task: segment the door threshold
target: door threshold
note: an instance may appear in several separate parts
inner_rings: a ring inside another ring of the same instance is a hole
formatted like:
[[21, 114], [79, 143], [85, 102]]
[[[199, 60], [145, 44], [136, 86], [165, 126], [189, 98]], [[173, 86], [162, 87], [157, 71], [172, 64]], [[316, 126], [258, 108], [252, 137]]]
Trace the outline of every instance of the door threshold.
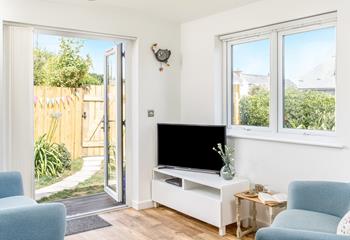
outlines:
[[89, 212], [81, 213], [69, 216], [66, 217], [66, 220], [71, 220], [94, 215], [106, 213], [120, 210], [124, 209], [129, 208], [129, 206], [125, 204], [121, 204], [123, 205], [120, 205], [103, 209], [98, 210]]

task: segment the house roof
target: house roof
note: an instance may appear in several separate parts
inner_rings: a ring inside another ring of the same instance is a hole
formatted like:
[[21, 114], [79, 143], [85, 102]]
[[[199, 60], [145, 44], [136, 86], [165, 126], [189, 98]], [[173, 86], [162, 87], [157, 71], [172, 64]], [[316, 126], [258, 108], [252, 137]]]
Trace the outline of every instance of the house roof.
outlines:
[[335, 58], [332, 58], [328, 60], [330, 61], [325, 62], [314, 67], [313, 69], [302, 76], [295, 82], [298, 88], [301, 89], [334, 89], [335, 87]]

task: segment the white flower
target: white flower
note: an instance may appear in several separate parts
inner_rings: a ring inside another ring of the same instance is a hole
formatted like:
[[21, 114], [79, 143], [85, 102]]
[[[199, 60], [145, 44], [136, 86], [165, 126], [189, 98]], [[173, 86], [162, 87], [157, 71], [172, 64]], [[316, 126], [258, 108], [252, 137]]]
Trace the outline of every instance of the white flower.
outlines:
[[52, 118], [59, 119], [62, 115], [62, 113], [60, 112], [53, 112], [50, 114]]

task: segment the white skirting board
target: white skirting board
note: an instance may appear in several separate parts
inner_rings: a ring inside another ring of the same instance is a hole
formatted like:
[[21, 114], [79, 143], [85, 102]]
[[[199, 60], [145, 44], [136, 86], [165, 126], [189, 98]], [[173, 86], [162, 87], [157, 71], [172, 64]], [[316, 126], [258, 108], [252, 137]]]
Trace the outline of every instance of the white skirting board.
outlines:
[[141, 210], [151, 208], [153, 208], [154, 205], [152, 200], [139, 201], [133, 200], [132, 201], [132, 208], [134, 208], [136, 210]]

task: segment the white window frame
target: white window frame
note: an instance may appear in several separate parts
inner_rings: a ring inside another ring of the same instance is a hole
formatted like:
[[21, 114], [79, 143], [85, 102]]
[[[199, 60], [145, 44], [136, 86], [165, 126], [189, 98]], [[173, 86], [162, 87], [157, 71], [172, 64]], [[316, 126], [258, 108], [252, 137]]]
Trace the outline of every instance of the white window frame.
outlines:
[[273, 117], [271, 115], [273, 108], [273, 102], [272, 104], [273, 99], [271, 96], [272, 81], [271, 76], [269, 82], [270, 87], [269, 94], [269, 126], [266, 127], [262, 126], [238, 125], [232, 124], [232, 100], [233, 96], [232, 89], [232, 80], [233, 82], [232, 75], [233, 70], [232, 67], [232, 47], [236, 45], [254, 42], [262, 40], [269, 40], [270, 50], [270, 76], [271, 74], [273, 60], [272, 62], [273, 57], [271, 53], [272, 49], [272, 38], [271, 34], [264, 34], [262, 35], [258, 35], [247, 38], [235, 40], [228, 42], [227, 47], [227, 73], [228, 78], [227, 89], [227, 98], [229, 102], [227, 105], [227, 126], [232, 129], [235, 129], [247, 131], [260, 131], [264, 132], [272, 130], [272, 126], [271, 121], [273, 121]]
[[[259, 139], [266, 137], [266, 139], [278, 139], [280, 138], [287, 139], [283, 142], [289, 142], [289, 138], [293, 138], [305, 140], [303, 137], [307, 136], [314, 137], [313, 140], [324, 140], [326, 138], [336, 136], [336, 131], [309, 130], [301, 129], [289, 129], [283, 127], [283, 112], [284, 102], [283, 96], [284, 92], [283, 85], [283, 57], [282, 44], [283, 36], [294, 33], [309, 31], [331, 27], [336, 27], [336, 23], [337, 19], [336, 12], [332, 12], [315, 16], [258, 28], [220, 36], [223, 43], [223, 65], [224, 85], [226, 89], [224, 92], [224, 101], [223, 105], [225, 110], [224, 116], [227, 126], [229, 135], [252, 138], [255, 136]], [[242, 43], [249, 42], [270, 38], [270, 104], [269, 127], [265, 127], [238, 125], [232, 125], [232, 97], [231, 74], [232, 66], [231, 62], [232, 56], [231, 46]]]
[[[284, 36], [318, 30], [332, 27], [336, 27], [336, 23], [335, 22], [331, 23], [327, 23], [318, 25], [319, 24], [300, 28], [292, 29], [278, 32], [278, 132], [290, 134], [298, 134], [314, 136], [336, 136], [336, 128], [335, 131], [317, 130], [300, 129], [290, 128], [285, 128], [283, 118], [284, 120], [284, 78], [283, 80], [284, 72], [284, 59], [283, 50], [284, 44], [283, 40]], [[337, 92], [335, 87], [335, 97], [337, 100]], [[335, 111], [337, 109], [335, 105]], [[336, 74], [336, 68], [335, 71]]]

